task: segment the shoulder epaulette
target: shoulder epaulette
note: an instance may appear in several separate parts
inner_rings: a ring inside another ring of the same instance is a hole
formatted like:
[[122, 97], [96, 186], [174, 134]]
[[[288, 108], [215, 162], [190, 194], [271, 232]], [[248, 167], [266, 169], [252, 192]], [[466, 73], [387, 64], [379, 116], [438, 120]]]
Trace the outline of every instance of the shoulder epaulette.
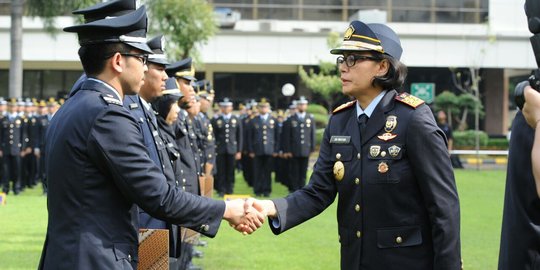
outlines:
[[356, 103], [356, 100], [353, 100], [341, 105], [335, 109], [334, 109], [332, 113], [334, 114], [343, 110], [345, 110], [345, 109], [350, 107]]
[[123, 103], [119, 100], [113, 97], [105, 96], [100, 96], [104, 99], [103, 100], [109, 104], [114, 104], [120, 106], [124, 107], [123, 106]]
[[402, 93], [397, 95], [396, 95], [395, 99], [414, 108], [416, 108], [421, 105], [425, 102], [421, 99], [408, 93]]

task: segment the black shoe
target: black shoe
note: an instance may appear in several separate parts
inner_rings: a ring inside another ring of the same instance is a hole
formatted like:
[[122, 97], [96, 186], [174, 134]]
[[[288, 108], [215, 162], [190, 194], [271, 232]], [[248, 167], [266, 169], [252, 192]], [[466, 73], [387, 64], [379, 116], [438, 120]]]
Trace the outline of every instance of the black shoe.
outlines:
[[202, 258], [203, 256], [203, 252], [195, 249], [193, 249], [192, 252], [192, 256], [196, 258]]

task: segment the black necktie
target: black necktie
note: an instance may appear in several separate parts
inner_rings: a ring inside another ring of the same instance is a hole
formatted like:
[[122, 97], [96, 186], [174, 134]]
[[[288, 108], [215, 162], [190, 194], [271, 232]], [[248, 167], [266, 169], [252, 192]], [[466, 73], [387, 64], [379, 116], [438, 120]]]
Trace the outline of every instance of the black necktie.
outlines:
[[365, 137], [364, 136], [367, 123], [368, 119], [369, 119], [367, 115], [365, 114], [363, 114], [359, 116], [358, 119], [359, 126], [361, 138]]

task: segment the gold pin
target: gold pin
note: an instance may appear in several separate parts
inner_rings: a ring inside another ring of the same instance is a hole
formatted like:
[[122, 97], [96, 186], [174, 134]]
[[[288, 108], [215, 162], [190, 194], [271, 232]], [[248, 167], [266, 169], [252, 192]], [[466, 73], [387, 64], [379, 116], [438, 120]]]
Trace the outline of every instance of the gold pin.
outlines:
[[378, 172], [382, 174], [386, 173], [387, 171], [388, 173], [389, 168], [386, 162], [382, 162], [378, 164]]
[[382, 156], [380, 157], [385, 157], [386, 155], [386, 151], [382, 151], [380, 155]]
[[340, 160], [339, 159], [341, 158], [341, 154], [339, 153], [336, 154], [336, 159]]
[[341, 181], [343, 179], [345, 171], [344, 170], [344, 164], [340, 161], [336, 161], [333, 167], [333, 172], [334, 176], [337, 181]]
[[396, 128], [397, 124], [397, 116], [393, 115], [389, 115], [386, 120], [385, 126], [384, 130], [385, 128], [386, 133], [390, 133]]
[[373, 145], [371, 146], [370, 147], [370, 156], [373, 158], [377, 157], [379, 155], [381, 148], [381, 146], [377, 145]]

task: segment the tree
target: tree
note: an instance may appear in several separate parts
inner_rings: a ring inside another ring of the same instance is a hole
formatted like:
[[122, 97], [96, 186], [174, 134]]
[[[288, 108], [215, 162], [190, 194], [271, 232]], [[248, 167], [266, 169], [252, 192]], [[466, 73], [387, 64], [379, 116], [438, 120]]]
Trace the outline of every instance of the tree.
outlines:
[[[299, 69], [299, 74], [302, 81], [306, 86], [314, 92], [322, 96], [327, 102], [327, 108], [330, 109], [332, 99], [334, 95], [341, 92], [342, 86], [337, 67], [335, 63], [325, 62], [321, 61], [319, 64], [319, 72], [317, 73], [312, 69], [306, 72], [302, 66]], [[327, 38], [327, 44], [329, 48], [334, 48], [338, 46], [340, 39], [339, 33], [331, 32]]]
[[23, 79], [22, 77], [23, 73], [22, 62], [22, 21], [24, 1], [22, 0], [13, 0], [11, 6], [11, 20], [10, 41], [11, 45], [10, 58], [11, 56], [9, 75], [9, 97], [22, 97], [22, 83]]
[[212, 6], [208, 4], [205, 0], [144, 0], [149, 8], [150, 19], [149, 20], [149, 27], [152, 34], [162, 33], [166, 38], [166, 52], [169, 57], [175, 59], [182, 59], [190, 56], [196, 59], [200, 56], [196, 46], [205, 43], [218, 31], [217, 25], [214, 18]]
[[447, 90], [446, 90], [441, 93], [435, 97], [434, 107], [435, 111], [441, 111], [439, 110], [445, 111], [448, 118], [448, 123], [451, 128], [453, 128], [453, 126], [452, 115], [459, 114], [460, 112], [458, 105], [458, 100], [457, 96], [453, 93]]

